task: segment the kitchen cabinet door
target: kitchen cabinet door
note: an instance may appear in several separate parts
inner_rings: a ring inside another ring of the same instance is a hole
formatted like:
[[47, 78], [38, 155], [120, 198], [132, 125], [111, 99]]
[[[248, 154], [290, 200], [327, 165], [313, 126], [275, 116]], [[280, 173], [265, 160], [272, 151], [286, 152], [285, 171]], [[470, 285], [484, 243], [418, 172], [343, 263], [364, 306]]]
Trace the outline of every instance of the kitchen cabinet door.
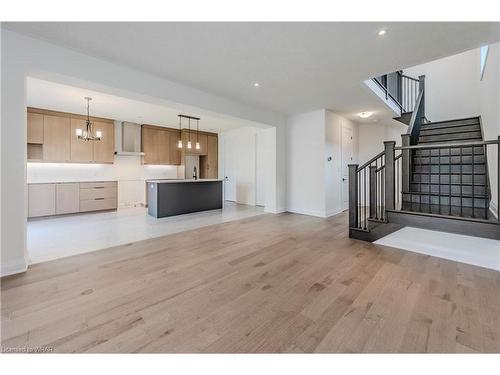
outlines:
[[218, 137], [214, 135], [207, 135], [207, 164], [206, 169], [207, 171], [206, 178], [211, 178], [215, 179], [218, 178]]
[[27, 112], [27, 143], [32, 144], [43, 144], [43, 133], [44, 129], [43, 122], [43, 114], [33, 113]]
[[165, 165], [169, 165], [171, 164], [170, 159], [170, 135], [169, 131], [165, 130], [158, 130], [159, 144], [159, 164]]
[[181, 163], [181, 149], [178, 148], [179, 132], [173, 131], [169, 131], [169, 135], [170, 149], [169, 147], [170, 155], [170, 164], [173, 165], [180, 165]]
[[[200, 149], [198, 150], [195, 149], [195, 153], [201, 155], [207, 155], [208, 149], [208, 136], [205, 134], [199, 134], [198, 139], [198, 140], [200, 144]], [[195, 133], [194, 138], [195, 139], [194, 146], [197, 138], [196, 134]]]
[[80, 191], [79, 183], [58, 183], [55, 187], [56, 202], [55, 205], [55, 214], [65, 214], [79, 212], [80, 199], [79, 196], [79, 189]]
[[78, 139], [76, 132], [77, 129], [86, 130], [86, 121], [82, 119], [71, 118], [70, 123], [71, 124], [70, 129], [70, 160], [74, 162], [93, 162], [93, 141], [90, 141]]
[[159, 164], [160, 159], [159, 154], [159, 139], [158, 135], [159, 131], [156, 129], [149, 128], [143, 126], [141, 134], [142, 150], [145, 154], [143, 158], [143, 164]]
[[70, 121], [69, 117], [64, 117], [48, 115], [44, 115], [43, 137], [44, 141], [43, 146], [43, 161], [66, 162], [70, 160]]
[[114, 124], [112, 123], [95, 121], [93, 124], [94, 135], [98, 131], [102, 131], [102, 139], [99, 141], [96, 140], [92, 141], [93, 147], [93, 161], [96, 163], [114, 163]]
[[55, 214], [55, 184], [28, 184], [28, 216], [31, 217], [47, 216]]

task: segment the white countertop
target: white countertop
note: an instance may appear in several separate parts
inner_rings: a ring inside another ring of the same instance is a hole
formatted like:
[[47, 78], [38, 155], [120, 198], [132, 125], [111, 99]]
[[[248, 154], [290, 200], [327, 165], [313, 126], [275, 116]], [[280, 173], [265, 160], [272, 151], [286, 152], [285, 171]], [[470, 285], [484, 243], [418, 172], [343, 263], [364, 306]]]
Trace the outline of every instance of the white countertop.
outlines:
[[146, 182], [151, 183], [191, 183], [206, 182], [210, 182], [223, 181], [220, 179], [196, 179], [198, 180], [190, 179], [158, 179], [154, 180], [146, 180]]

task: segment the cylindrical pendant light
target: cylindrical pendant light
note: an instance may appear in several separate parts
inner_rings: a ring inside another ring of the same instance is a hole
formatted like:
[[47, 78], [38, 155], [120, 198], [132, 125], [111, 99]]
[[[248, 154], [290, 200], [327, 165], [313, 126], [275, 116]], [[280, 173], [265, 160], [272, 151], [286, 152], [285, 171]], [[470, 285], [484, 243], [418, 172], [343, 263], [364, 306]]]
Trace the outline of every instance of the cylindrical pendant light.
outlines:
[[190, 136], [191, 132], [190, 134], [190, 124], [191, 118], [188, 118], [188, 136], [187, 149], [191, 149], [192, 147]]
[[180, 115], [179, 116], [179, 138], [177, 146], [180, 149], [182, 149], [183, 145], [182, 138], [181, 121], [181, 119], [182, 119]]
[[195, 146], [196, 150], [200, 150], [199, 135], [199, 118], [197, 121], [197, 138]]

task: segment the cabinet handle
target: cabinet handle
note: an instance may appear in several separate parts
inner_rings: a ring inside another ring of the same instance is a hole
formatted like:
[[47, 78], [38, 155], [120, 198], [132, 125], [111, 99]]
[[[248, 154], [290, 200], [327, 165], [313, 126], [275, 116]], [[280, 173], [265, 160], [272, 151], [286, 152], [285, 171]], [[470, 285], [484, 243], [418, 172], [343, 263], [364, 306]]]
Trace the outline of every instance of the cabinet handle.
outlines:
[[103, 186], [98, 186], [94, 187], [94, 189], [101, 189], [105, 187]]
[[103, 200], [106, 198], [96, 198], [93, 200]]

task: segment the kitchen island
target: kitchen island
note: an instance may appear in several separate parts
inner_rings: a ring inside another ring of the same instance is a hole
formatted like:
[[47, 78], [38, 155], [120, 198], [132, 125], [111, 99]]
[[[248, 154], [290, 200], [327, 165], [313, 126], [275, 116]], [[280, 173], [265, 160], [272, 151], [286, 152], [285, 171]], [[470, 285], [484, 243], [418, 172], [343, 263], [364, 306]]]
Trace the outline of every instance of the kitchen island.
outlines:
[[196, 180], [187, 179], [183, 180], [147, 180], [148, 198], [148, 214], [154, 217], [159, 218], [189, 213], [217, 209], [221, 209], [223, 200], [223, 191], [222, 180], [216, 179], [200, 179]]

